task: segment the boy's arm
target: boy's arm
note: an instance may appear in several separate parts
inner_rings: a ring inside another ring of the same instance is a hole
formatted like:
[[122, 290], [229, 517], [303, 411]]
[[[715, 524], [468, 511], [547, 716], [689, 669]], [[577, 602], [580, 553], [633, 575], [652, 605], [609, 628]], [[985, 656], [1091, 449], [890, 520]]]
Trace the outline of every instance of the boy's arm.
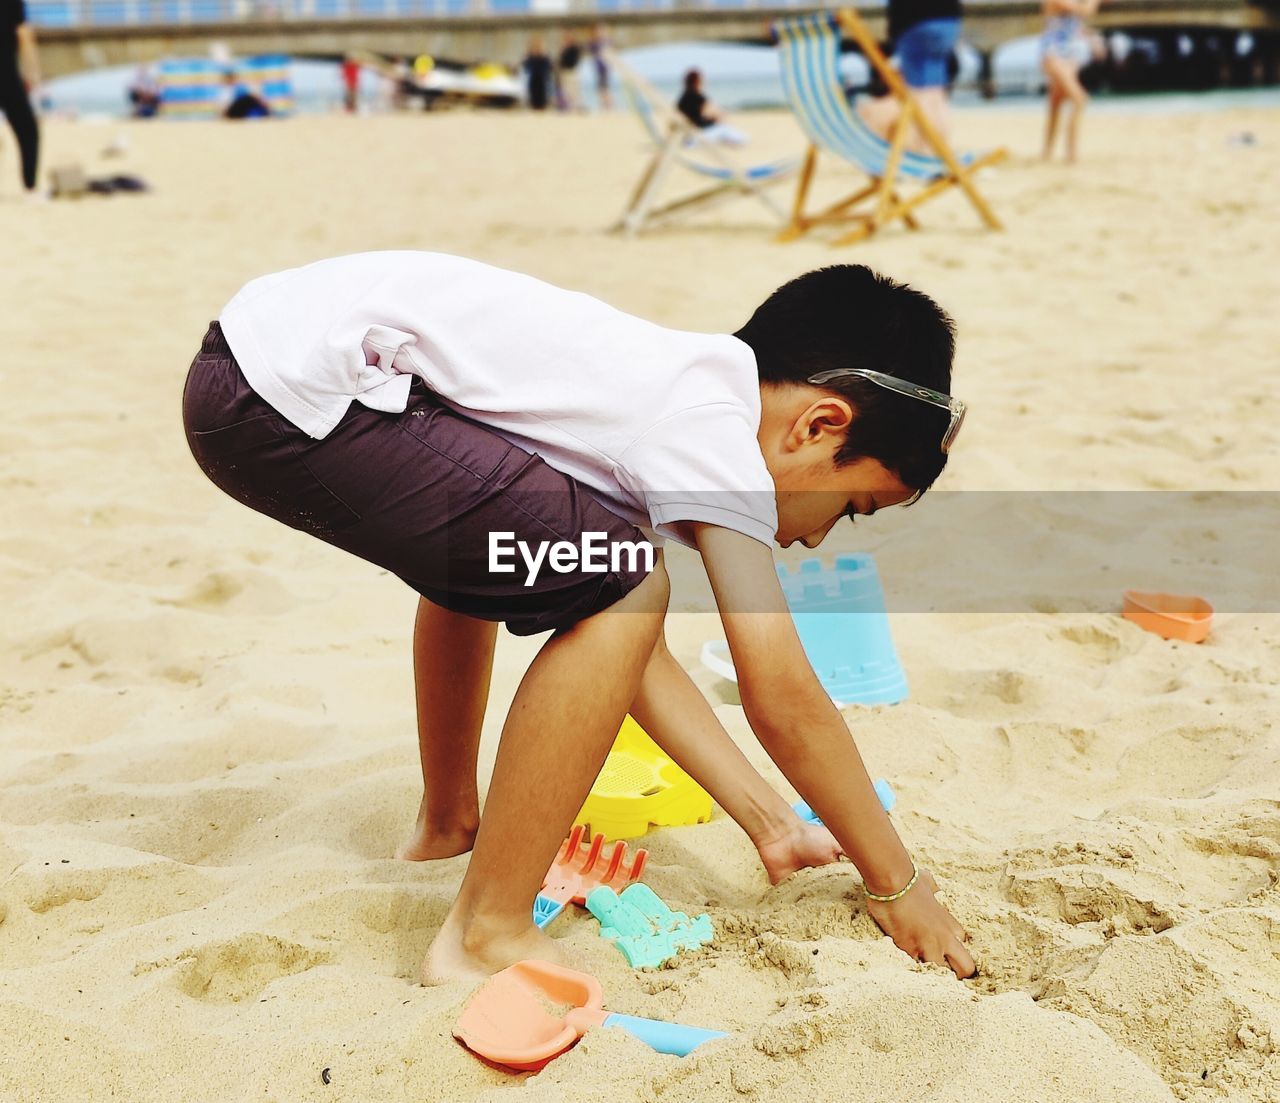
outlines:
[[[845, 722], [819, 684], [804, 653], [778, 581], [770, 549], [756, 540], [724, 528], [698, 523], [694, 532], [714, 591], [738, 677], [741, 700], [752, 730], [785, 776], [822, 819], [862, 874], [867, 891], [879, 895], [897, 894], [912, 878], [912, 861], [880, 803]], [[898, 946], [914, 957], [949, 965], [961, 978], [972, 975], [976, 966], [963, 944], [964, 930], [934, 898], [932, 877], [922, 869], [917, 887], [891, 903], [868, 901], [869, 913]]]
[[667, 648], [661, 634], [645, 670], [631, 712], [645, 730], [685, 771], [689, 773], [746, 832], [756, 847], [772, 884], [801, 868], [836, 861], [840, 852], [829, 830], [804, 823], [778, 792], [763, 779], [723, 727], [705, 697]]

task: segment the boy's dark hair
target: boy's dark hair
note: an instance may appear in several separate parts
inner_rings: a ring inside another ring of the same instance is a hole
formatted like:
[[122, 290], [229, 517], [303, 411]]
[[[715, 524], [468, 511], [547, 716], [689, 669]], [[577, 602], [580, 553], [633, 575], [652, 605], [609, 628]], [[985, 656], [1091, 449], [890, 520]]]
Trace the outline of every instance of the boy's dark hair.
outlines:
[[[758, 307], [748, 322], [735, 335], [754, 350], [761, 382], [802, 384], [818, 372], [839, 368], [869, 368], [949, 394], [954, 346], [954, 323], [929, 296], [860, 265], [838, 265], [812, 271], [783, 285]], [[858, 414], [836, 459], [838, 467], [865, 457], [875, 459], [913, 490], [924, 491], [937, 479], [947, 460], [940, 447], [949, 412], [856, 377], [844, 377], [822, 384], [823, 389], [842, 396], [854, 406]]]

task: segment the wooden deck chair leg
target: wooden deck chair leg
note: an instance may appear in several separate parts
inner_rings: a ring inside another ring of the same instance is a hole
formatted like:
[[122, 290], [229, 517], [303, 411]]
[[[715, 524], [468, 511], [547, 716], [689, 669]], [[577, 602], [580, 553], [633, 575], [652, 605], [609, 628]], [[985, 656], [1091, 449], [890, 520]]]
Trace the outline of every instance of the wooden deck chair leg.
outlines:
[[905, 207], [904, 202], [901, 196], [898, 192], [894, 191], [892, 196], [894, 204], [902, 209], [901, 216], [908, 228], [914, 231], [921, 228], [920, 223], [909, 208]]
[[646, 221], [655, 222], [669, 215], [688, 208], [702, 204], [706, 204], [738, 194], [737, 188], [731, 183], [726, 182], [702, 189], [665, 204], [648, 212]]
[[[893, 213], [892, 217], [901, 217], [910, 224], [914, 219], [912, 211], [927, 200], [961, 184], [961, 178], [948, 175], [935, 180], [905, 200], [899, 200], [897, 209]], [[1004, 150], [996, 150], [971, 164], [962, 171], [961, 177], [966, 176], [1003, 159], [1006, 155]]]
[[889, 219], [895, 192], [895, 182], [905, 146], [907, 135], [910, 131], [916, 112], [912, 104], [904, 104], [894, 125], [891, 142], [879, 191], [876, 212], [874, 217], [876, 227], [884, 225]]
[[633, 189], [622, 215], [615, 228], [629, 231], [633, 230], [633, 216], [639, 205], [641, 198], [645, 195], [665, 153], [665, 147], [655, 151], [639, 181]]
[[877, 228], [872, 217], [868, 216], [860, 226], [832, 242], [836, 246], [852, 245], [871, 236]]
[[787, 223], [789, 215], [768, 191], [768, 185], [748, 178], [743, 178], [736, 181], [736, 185], [742, 194], [754, 196], [770, 210], [780, 222]]
[[974, 166], [962, 166], [942, 136], [923, 112], [918, 112], [917, 124], [921, 132], [940, 160], [942, 160], [979, 214], [983, 221], [989, 228], [997, 230], [1003, 229], [1002, 224], [970, 178]]
[[816, 145], [811, 143], [806, 153], [793, 203], [790, 225], [777, 235], [777, 241], [790, 241], [804, 233], [808, 227], [803, 211], [816, 166], [818, 153]]
[[807, 221], [812, 224], [835, 219], [857, 203], [876, 193], [880, 187], [880, 178], [873, 178], [870, 184], [858, 191], [844, 198], [820, 212], [808, 217]]
[[837, 239], [836, 246], [853, 243], [862, 240], [901, 214], [915, 223], [913, 216], [901, 210], [902, 202], [894, 186], [906, 143], [906, 139], [911, 130], [915, 110], [913, 104], [904, 104], [894, 125], [883, 177], [878, 180], [875, 186], [877, 198], [875, 213], [857, 229]]
[[852, 218], [860, 218], [866, 221], [870, 221], [871, 215], [848, 215], [844, 213], [849, 208], [876, 193], [880, 186], [880, 179], [874, 178], [867, 186], [816, 213], [803, 216], [803, 230], [828, 222], [837, 221], [847, 221]]
[[895, 190], [891, 194], [891, 205], [886, 208], [882, 216], [878, 211], [874, 218], [868, 218], [865, 224], [858, 229], [836, 240], [833, 244], [838, 246], [853, 244], [866, 238], [880, 228], [899, 218], [912, 230], [918, 230], [920, 226], [911, 209], [938, 192], [955, 185], [956, 181], [949, 176], [935, 183], [936, 190], [914, 195], [905, 201]]
[[639, 232], [648, 216], [650, 205], [675, 156], [676, 148], [682, 136], [674, 130], [669, 133], [667, 139], [637, 187], [634, 200], [623, 220], [624, 229], [629, 233]]

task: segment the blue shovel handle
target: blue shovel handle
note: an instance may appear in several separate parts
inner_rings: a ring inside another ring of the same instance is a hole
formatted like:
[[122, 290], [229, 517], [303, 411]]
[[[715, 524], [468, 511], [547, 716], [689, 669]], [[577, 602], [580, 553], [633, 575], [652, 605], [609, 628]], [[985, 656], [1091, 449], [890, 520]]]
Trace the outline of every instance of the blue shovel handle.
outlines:
[[620, 1027], [658, 1052], [679, 1056], [686, 1056], [694, 1049], [708, 1041], [727, 1036], [725, 1032], [704, 1029], [622, 1014], [611, 1013], [604, 1019], [603, 1027]]
[[533, 919], [536, 926], [544, 929], [561, 914], [565, 908], [566, 904], [549, 898], [540, 894], [536, 897], [533, 912]]
[[[882, 806], [887, 813], [892, 811], [896, 803], [896, 795], [887, 781], [883, 779], [876, 779], [873, 784], [877, 796]], [[803, 801], [799, 801], [792, 806], [799, 818], [811, 824], [822, 825], [822, 821], [813, 810], [809, 804]]]

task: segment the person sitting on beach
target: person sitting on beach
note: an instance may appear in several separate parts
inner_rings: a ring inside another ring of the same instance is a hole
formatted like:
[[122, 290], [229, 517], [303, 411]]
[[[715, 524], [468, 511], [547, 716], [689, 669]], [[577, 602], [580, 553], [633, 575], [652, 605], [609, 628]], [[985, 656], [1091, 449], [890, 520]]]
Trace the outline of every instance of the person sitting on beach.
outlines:
[[703, 139], [730, 145], [739, 146], [746, 144], [747, 136], [739, 129], [725, 122], [723, 115], [702, 92], [702, 75], [698, 69], [690, 69], [684, 76], [683, 91], [677, 102], [677, 109], [699, 130]]
[[1081, 53], [1087, 52], [1083, 19], [1097, 12], [1101, 0], [1045, 0], [1043, 7], [1045, 24], [1040, 43], [1042, 68], [1046, 76], [1048, 97], [1043, 159], [1051, 159], [1055, 143], [1060, 113], [1064, 103], [1069, 104], [1065, 143], [1065, 158], [1068, 163], [1076, 162], [1080, 120], [1089, 97], [1079, 78], [1083, 60]]
[[[524, 958], [558, 958], [556, 944], [530, 922], [534, 898], [628, 711], [752, 837], [771, 882], [846, 854], [861, 873], [871, 917], [911, 958], [945, 964], [962, 977], [975, 972], [962, 928], [935, 897], [936, 881], [914, 862], [880, 804], [849, 729], [809, 665], [774, 567], [772, 545], [817, 547], [838, 522], [916, 499], [941, 475], [965, 408], [948, 394], [954, 346], [952, 321], [927, 295], [856, 265], [831, 266], [800, 276], [775, 291], [734, 335], [674, 331], [619, 311], [594, 298], [460, 257], [405, 251], [343, 256], [251, 280], [211, 323], [187, 377], [182, 411], [189, 448], [209, 480], [241, 503], [396, 574], [420, 595], [413, 644], [423, 794], [415, 828], [396, 856], [418, 861], [473, 852], [459, 891], [424, 959], [424, 982], [483, 977]], [[744, 715], [767, 753], [827, 826], [805, 824], [751, 766], [663, 641], [669, 586], [661, 546], [665, 538], [697, 549], [707, 572], [737, 671]], [[482, 816], [475, 772], [499, 621], [518, 636], [549, 632], [520, 683], [504, 726]]]
[[159, 112], [162, 101], [162, 90], [148, 66], [139, 66], [127, 90], [127, 94], [131, 107], [131, 117], [139, 119], [147, 119], [155, 117]]
[[221, 98], [221, 116], [227, 119], [236, 120], [268, 117], [271, 113], [268, 104], [248, 86], [241, 83], [233, 70], [227, 70], [224, 75], [224, 86]]

